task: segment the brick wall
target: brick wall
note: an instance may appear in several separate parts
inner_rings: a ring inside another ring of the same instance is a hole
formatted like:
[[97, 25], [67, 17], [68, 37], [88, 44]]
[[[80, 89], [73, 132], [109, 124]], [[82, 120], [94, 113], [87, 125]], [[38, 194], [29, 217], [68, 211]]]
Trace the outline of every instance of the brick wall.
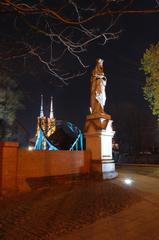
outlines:
[[19, 149], [17, 143], [9, 142], [1, 142], [0, 145], [0, 191], [2, 194], [9, 193], [13, 191], [25, 191], [30, 189], [29, 185], [28, 185], [26, 180], [30, 178], [37, 178], [42, 177], [57, 176], [75, 174], [84, 174], [89, 173], [90, 169], [90, 151], [37, 151], [35, 150], [31, 151]]
[[18, 155], [19, 160], [18, 167], [18, 185], [19, 189], [23, 191], [29, 187], [27, 183], [26, 182], [26, 178], [40, 177], [51, 176], [57, 176], [73, 174], [82, 174], [89, 173], [90, 167], [90, 153], [87, 151], [35, 151], [19, 150]]
[[17, 177], [18, 151], [18, 143], [14, 142], [0, 142], [0, 193], [12, 192], [16, 191], [17, 187]]

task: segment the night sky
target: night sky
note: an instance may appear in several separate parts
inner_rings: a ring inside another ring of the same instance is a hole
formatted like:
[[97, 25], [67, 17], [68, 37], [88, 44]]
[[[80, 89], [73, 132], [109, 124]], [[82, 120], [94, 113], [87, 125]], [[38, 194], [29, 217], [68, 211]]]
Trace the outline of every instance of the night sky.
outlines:
[[[80, 128], [83, 129], [86, 115], [89, 114], [89, 93], [90, 75], [95, 63], [96, 59], [100, 57], [100, 58], [104, 59], [104, 64], [105, 74], [108, 80], [106, 89], [107, 99], [105, 109], [107, 113], [111, 114], [111, 107], [125, 103], [129, 103], [136, 106], [143, 111], [148, 112], [151, 116], [151, 112], [148, 107], [148, 103], [143, 98], [142, 88], [145, 78], [143, 71], [139, 70], [140, 66], [140, 61], [146, 48], [148, 48], [150, 45], [159, 41], [159, 30], [158, 26], [159, 20], [159, 14], [148, 14], [134, 15], [128, 14], [122, 16], [117, 24], [118, 29], [122, 30], [119, 39], [110, 41], [104, 46], [94, 44], [89, 47], [86, 56], [86, 60], [89, 64], [88, 72], [84, 76], [70, 80], [68, 86], [62, 85], [49, 76], [47, 73], [42, 71], [37, 75], [26, 73], [21, 76], [20, 86], [25, 96], [24, 101], [25, 109], [19, 111], [17, 118], [29, 132], [32, 137], [34, 135], [36, 128], [36, 119], [39, 114], [40, 108], [40, 95], [44, 94], [44, 111], [48, 117], [50, 104], [50, 97], [54, 96], [54, 110], [55, 118], [72, 122]], [[139, 1], [141, 5], [138, 7], [149, 7], [150, 1]], [[65, 63], [69, 65], [72, 63]]]

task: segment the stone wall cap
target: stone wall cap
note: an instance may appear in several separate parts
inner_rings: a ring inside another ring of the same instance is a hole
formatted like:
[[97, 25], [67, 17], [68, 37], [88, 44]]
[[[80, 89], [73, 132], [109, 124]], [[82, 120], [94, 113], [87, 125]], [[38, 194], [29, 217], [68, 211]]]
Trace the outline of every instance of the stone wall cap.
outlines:
[[18, 142], [8, 141], [1, 141], [0, 143], [0, 147], [19, 147], [19, 143]]

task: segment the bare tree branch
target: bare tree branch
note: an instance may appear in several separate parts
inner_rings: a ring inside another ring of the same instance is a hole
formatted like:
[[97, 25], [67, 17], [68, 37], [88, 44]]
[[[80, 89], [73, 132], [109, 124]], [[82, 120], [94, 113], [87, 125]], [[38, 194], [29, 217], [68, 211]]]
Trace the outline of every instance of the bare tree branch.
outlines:
[[[159, 12], [159, 0], [154, 0], [154, 8], [148, 9], [136, 9], [133, 4], [137, 1], [133, 0], [109, 0], [96, 2], [92, 0], [83, 1], [83, 4], [79, 1], [67, 0], [63, 1], [63, 4], [57, 1], [57, 3], [51, 6], [47, 4], [47, 1], [30, 1], [30, 3], [26, 0], [17, 1], [13, 0], [1, 0], [0, 5], [0, 15], [13, 19], [12, 24], [14, 30], [13, 35], [14, 35], [12, 42], [14, 43], [12, 47], [5, 47], [9, 50], [0, 50], [0, 62], [7, 60], [15, 60], [21, 58], [21, 57], [27, 59], [31, 57], [38, 59], [39, 62], [43, 64], [49, 73], [59, 79], [65, 84], [67, 84], [67, 80], [76, 77], [80, 76], [86, 72], [88, 66], [83, 55], [87, 52], [88, 47], [93, 43], [104, 45], [110, 40], [116, 39], [119, 37], [121, 30], [116, 28], [116, 25], [119, 19], [122, 14], [155, 14]], [[78, 65], [80, 69], [80, 73], [72, 74], [71, 70], [65, 71], [58, 66], [62, 66], [65, 58], [70, 60], [73, 59]], [[1, 35], [2, 39], [6, 39], [6, 34], [2, 31]]]
[[[1, 10], [3, 13], [3, 7], [10, 7], [11, 9], [16, 11], [20, 13], [27, 14], [38, 14], [38, 13], [47, 15], [51, 16], [60, 21], [67, 24], [72, 25], [76, 25], [83, 24], [89, 22], [98, 17], [114, 15], [119, 14], [150, 14], [157, 13], [159, 12], [159, 8], [145, 9], [140, 10], [136, 9], [133, 10], [125, 8], [114, 10], [112, 9], [108, 9], [105, 11], [100, 11], [95, 14], [94, 14], [87, 18], [85, 18], [79, 21], [80, 20], [76, 20], [69, 18], [64, 17], [58, 13], [59, 12], [53, 10], [52, 8], [48, 8], [40, 6], [35, 6], [24, 3], [18, 4], [13, 1], [8, 0], [4, 0], [0, 3], [1, 5]], [[115, 2], [119, 3], [123, 1], [118, 1], [114, 0], [115, 1], [110, 1], [110, 3]], [[156, 1], [158, 5], [158, 0], [156, 0]], [[70, 2], [73, 3], [73, 1]]]

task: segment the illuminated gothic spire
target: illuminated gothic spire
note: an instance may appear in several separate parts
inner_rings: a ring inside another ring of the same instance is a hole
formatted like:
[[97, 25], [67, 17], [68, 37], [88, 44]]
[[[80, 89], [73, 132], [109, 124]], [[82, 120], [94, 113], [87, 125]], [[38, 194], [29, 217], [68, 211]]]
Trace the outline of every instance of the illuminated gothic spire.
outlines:
[[43, 106], [43, 95], [41, 93], [41, 101], [40, 114], [40, 118], [43, 118], [44, 117]]
[[51, 99], [50, 110], [50, 119], [53, 119], [54, 118], [53, 105], [53, 97], [51, 95]]

